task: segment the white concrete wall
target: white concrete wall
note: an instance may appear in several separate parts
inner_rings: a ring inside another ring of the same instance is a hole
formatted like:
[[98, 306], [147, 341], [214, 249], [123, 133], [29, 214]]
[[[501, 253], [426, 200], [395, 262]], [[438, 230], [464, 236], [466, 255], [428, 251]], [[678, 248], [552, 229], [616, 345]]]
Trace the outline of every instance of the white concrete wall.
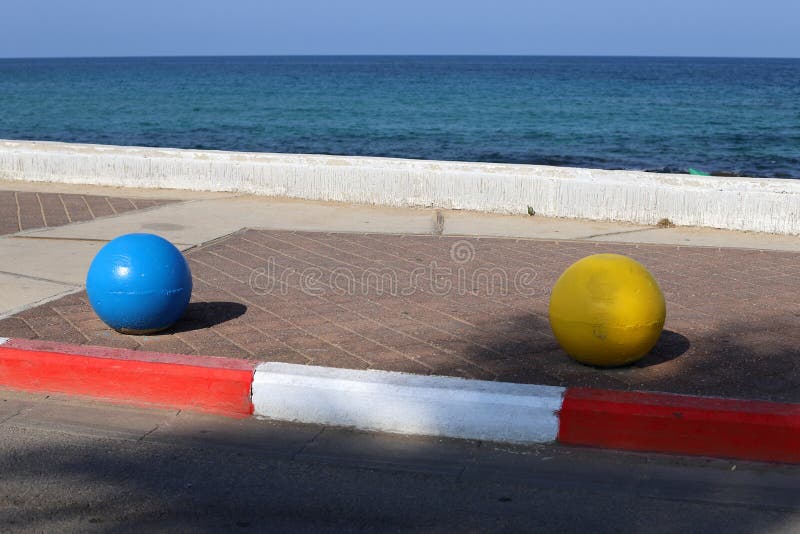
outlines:
[[800, 235], [800, 180], [707, 177], [523, 165], [450, 162], [335, 156], [224, 152], [17, 141], [0, 141], [0, 179], [118, 186], [240, 192], [274, 196], [392, 206], [422, 206], [504, 213], [525, 213], [528, 205], [543, 216], [623, 221], [652, 225], [664, 217], [679, 225], [696, 226]]

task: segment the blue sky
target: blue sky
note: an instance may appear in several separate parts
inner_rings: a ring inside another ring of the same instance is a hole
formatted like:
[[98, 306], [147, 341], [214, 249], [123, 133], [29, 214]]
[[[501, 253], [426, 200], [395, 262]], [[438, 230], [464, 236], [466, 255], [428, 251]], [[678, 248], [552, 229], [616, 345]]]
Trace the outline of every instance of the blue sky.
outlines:
[[158, 55], [382, 54], [522, 54], [800, 57], [800, 0], [287, 0], [2, 0], [0, 19], [0, 57], [125, 56]]

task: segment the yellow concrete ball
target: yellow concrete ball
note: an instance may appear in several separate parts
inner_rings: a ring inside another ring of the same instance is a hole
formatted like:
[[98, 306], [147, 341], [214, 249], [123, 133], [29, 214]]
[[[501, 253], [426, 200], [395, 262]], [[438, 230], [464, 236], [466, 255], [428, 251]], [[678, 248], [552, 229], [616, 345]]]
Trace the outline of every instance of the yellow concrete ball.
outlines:
[[549, 316], [551, 327], [559, 344], [568, 354], [581, 363], [602, 367], [613, 367], [632, 363], [640, 359], [652, 349], [661, 334], [666, 316], [665, 300], [657, 282], [646, 268], [632, 259], [619, 254], [598, 254], [583, 258], [566, 269], [553, 287], [549, 308]]

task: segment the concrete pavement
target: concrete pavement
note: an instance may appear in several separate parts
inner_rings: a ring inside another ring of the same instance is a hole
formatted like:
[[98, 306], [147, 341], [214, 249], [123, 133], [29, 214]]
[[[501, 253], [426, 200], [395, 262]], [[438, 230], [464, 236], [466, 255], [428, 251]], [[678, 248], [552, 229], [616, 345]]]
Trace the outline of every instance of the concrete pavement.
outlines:
[[[477, 379], [750, 398], [794, 402], [800, 401], [800, 373], [796, 368], [800, 310], [796, 295], [800, 267], [796, 253], [725, 248], [719, 249], [595, 242], [405, 235], [244, 230], [186, 251], [195, 280], [194, 297], [185, 317], [171, 330], [152, 336], [124, 336], [108, 329], [93, 313], [82, 291], [0, 320], [1, 336], [187, 354], [206, 354], [254, 360], [456, 376]], [[547, 312], [550, 288], [562, 271], [577, 259], [598, 252], [618, 252], [639, 260], [655, 274], [668, 302], [668, 316], [663, 335], [651, 354], [633, 366], [601, 372], [575, 363], [561, 352], [548, 327]]]
[[[395, 209], [175, 191], [149, 192], [75, 187], [72, 198], [131, 207], [130, 211], [59, 226], [25, 230], [0, 238], [0, 281], [3, 291], [0, 336], [95, 344], [165, 352], [209, 354], [250, 359], [463, 376], [482, 379], [632, 389], [652, 389], [702, 395], [747, 396], [771, 400], [800, 401], [800, 375], [794, 372], [800, 309], [795, 297], [800, 238], [692, 228], [656, 228], [622, 224], [416, 209]], [[653, 353], [634, 367], [600, 373], [565, 359], [548, 330], [546, 309], [550, 287], [566, 266], [581, 257], [598, 252], [620, 252], [643, 262], [657, 277], [669, 304], [665, 334]], [[121, 234], [139, 231], [157, 232], [185, 250], [195, 277], [194, 299], [184, 320], [163, 336], [124, 336], [109, 330], [93, 314], [81, 289], [91, 258], [105, 242]], [[63, 185], [27, 184], [26, 198], [64, 198]], [[64, 204], [48, 201], [27, 204], [47, 220]], [[449, 276], [437, 280], [432, 267]], [[316, 276], [310, 288], [303, 273]]]
[[421, 530], [432, 532], [475, 531], [641, 532], [656, 533], [704, 531], [789, 533], [796, 531], [800, 522], [798, 467], [591, 450], [549, 445], [510, 447], [478, 442], [369, 434], [321, 426], [224, 419], [174, 411], [120, 407], [72, 398], [0, 392], [0, 532], [266, 531], [360, 532]]
[[[620, 390], [640, 390], [789, 402], [800, 402], [800, 374], [796, 367], [800, 309], [795, 298], [798, 288], [797, 238], [680, 228], [667, 228], [417, 209], [391, 209], [235, 196], [164, 193], [173, 203], [59, 226], [25, 230], [0, 238], [0, 275], [9, 279], [7, 316], [0, 318], [0, 336], [181, 354], [206, 354], [247, 360], [451, 376], [495, 381]], [[668, 321], [658, 344], [645, 359], [627, 368], [601, 371], [576, 364], [558, 348], [547, 324], [547, 305], [552, 284], [568, 265], [588, 254], [613, 251], [631, 256], [649, 268], [661, 285], [668, 303]], [[93, 313], [80, 286], [95, 250], [118, 234], [146, 230], [164, 235], [183, 249], [194, 273], [194, 298], [184, 318], [169, 330], [154, 336], [123, 336], [108, 329]], [[38, 202], [42, 223], [49, 220], [46, 206], [58, 208], [57, 202]], [[65, 194], [57, 191], [28, 192], [26, 199]], [[132, 193], [127, 202], [132, 208], [145, 203]], [[16, 215], [19, 226], [24, 214], [21, 206]], [[31, 288], [13, 281], [31, 281]]]
[[[221, 237], [245, 227], [288, 230], [479, 236], [666, 244], [691, 246], [744, 248], [793, 251], [800, 251], [800, 237], [693, 228], [660, 228], [617, 223], [489, 214], [448, 210], [386, 208], [175, 190], [129, 189], [93, 186], [15, 182], [0, 182], [0, 190], [6, 200], [0, 207], [0, 217], [10, 233], [0, 239], [0, 274], [8, 281], [1, 287], [7, 296], [0, 305], [0, 317], [79, 289], [91, 259], [102, 243], [124, 233], [139, 231], [155, 232], [171, 240], [184, 250]], [[112, 214], [104, 213], [95, 220], [77, 222], [87, 218], [84, 213], [65, 226], [30, 229], [43, 217], [49, 217], [49, 222], [65, 219], [64, 208], [52, 200], [60, 196], [87, 202], [114, 202], [121, 206], [142, 205], [146, 211]], [[20, 195], [29, 201], [17, 206]]]
[[95, 254], [99, 244], [90, 240], [75, 243], [60, 250], [53, 250], [47, 246], [32, 246], [22, 238], [29, 231], [42, 228], [53, 228], [64, 225], [107, 218], [133, 211], [145, 210], [171, 203], [170, 199], [148, 197], [131, 192], [132, 196], [111, 196], [96, 188], [88, 188], [78, 193], [67, 192], [61, 185], [45, 188], [16, 187], [12, 190], [0, 190], [0, 236], [16, 235], [19, 239], [7, 240], [0, 239], [0, 279], [4, 297], [0, 306], [0, 316], [23, 309], [34, 303], [40, 303], [74, 292], [82, 286], [83, 278], [79, 272], [85, 268], [85, 256]]

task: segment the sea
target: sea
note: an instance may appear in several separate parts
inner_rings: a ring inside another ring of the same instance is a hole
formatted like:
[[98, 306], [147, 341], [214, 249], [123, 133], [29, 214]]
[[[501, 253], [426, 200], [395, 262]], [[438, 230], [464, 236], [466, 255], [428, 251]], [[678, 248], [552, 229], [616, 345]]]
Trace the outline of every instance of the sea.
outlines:
[[800, 59], [490, 56], [250, 56], [53, 59], [0, 59], [0, 138], [220, 150], [351, 155], [641, 170], [657, 172], [686, 172], [691, 169], [719, 175], [800, 178]]

